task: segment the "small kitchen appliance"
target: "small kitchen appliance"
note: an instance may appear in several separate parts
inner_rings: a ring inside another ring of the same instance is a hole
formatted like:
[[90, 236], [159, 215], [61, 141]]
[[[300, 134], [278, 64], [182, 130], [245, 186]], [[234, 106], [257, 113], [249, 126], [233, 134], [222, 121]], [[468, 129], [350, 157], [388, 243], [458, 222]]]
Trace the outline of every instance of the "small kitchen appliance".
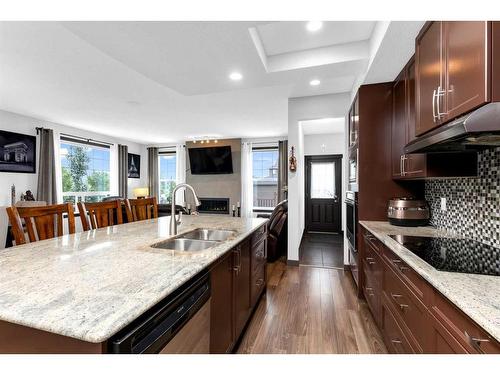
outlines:
[[430, 214], [430, 210], [427, 201], [420, 199], [404, 197], [399, 198], [394, 198], [389, 201], [388, 208], [388, 221], [393, 225], [410, 227], [417, 226], [423, 226], [429, 224]]

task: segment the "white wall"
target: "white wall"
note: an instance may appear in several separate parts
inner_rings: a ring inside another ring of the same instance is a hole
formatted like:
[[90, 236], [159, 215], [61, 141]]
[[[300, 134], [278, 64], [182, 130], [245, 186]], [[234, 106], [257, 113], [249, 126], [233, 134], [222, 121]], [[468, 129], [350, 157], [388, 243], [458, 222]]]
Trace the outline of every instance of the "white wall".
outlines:
[[344, 117], [350, 104], [350, 96], [347, 92], [343, 94], [335, 94], [293, 98], [289, 99], [288, 106], [288, 143], [289, 149], [294, 145], [296, 149], [296, 155], [298, 163], [298, 167], [295, 173], [289, 172], [288, 179], [288, 186], [289, 190], [288, 195], [289, 203], [288, 207], [289, 213], [288, 226], [288, 261], [299, 261], [299, 248], [304, 228], [304, 156], [305, 152], [304, 147], [304, 136], [300, 121], [328, 118]]
[[347, 183], [346, 169], [347, 167], [346, 144], [345, 132], [340, 132], [342, 133], [316, 134], [304, 135], [304, 155], [340, 154], [342, 155], [342, 182], [341, 184], [342, 188], [341, 195], [339, 198], [341, 204], [342, 220], [341, 226], [343, 231], [345, 232], [345, 209], [344, 200]]
[[[64, 133], [112, 143], [127, 144], [129, 153], [141, 154], [141, 179], [128, 179], [128, 193], [129, 197], [133, 197], [132, 190], [136, 187], [143, 186], [147, 186], [147, 150], [145, 146], [138, 143], [127, 141], [112, 137], [86, 131], [21, 115], [14, 113], [0, 110], [0, 129], [3, 130], [36, 136], [36, 127], [44, 127], [53, 129]], [[16, 188], [16, 194], [18, 200], [21, 193], [31, 189], [36, 198], [37, 178], [37, 174], [17, 173], [12, 173], [0, 172], [0, 207], [9, 206], [11, 201], [10, 192], [13, 183]], [[5, 211], [2, 207], [0, 210], [0, 248], [4, 248], [7, 221]], [[38, 158], [39, 146], [37, 136], [37, 172], [39, 167]]]

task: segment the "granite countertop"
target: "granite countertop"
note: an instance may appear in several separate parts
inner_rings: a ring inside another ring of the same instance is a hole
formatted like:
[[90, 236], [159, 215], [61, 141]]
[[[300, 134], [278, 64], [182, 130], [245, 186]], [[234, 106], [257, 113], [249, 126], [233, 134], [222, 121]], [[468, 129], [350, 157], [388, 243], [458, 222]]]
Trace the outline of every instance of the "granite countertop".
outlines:
[[195, 253], [185, 253], [153, 248], [148, 245], [169, 238], [169, 217], [165, 217], [68, 235], [57, 238], [0, 250], [0, 320], [6, 321], [94, 343], [103, 342], [157, 303], [201, 270], [208, 266], [248, 235], [266, 223], [267, 219], [251, 219], [214, 215], [183, 216], [183, 222], [178, 228], [178, 234], [197, 228], [231, 229], [237, 231], [235, 236], [209, 249]]
[[369, 231], [382, 242], [426, 280], [494, 338], [500, 342], [500, 277], [494, 276], [447, 272], [437, 270], [390, 237], [388, 235], [407, 235], [433, 237], [442, 236], [453, 237], [457, 235], [430, 227], [400, 227], [391, 225], [387, 222], [375, 221], [360, 221], [361, 225]]

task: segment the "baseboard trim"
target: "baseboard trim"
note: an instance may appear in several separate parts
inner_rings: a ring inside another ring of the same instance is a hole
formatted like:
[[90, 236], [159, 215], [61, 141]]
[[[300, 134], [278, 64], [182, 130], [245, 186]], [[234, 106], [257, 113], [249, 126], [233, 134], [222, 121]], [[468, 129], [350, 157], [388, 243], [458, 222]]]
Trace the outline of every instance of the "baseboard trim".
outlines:
[[298, 260], [287, 260], [287, 265], [290, 266], [299, 266], [299, 264], [300, 264]]

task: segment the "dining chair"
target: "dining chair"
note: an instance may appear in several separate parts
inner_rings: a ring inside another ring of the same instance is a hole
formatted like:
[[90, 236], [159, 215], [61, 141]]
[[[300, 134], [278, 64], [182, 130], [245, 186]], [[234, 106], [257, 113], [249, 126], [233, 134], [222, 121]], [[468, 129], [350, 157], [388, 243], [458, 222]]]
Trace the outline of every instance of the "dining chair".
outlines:
[[123, 223], [122, 209], [121, 200], [112, 200], [114, 201], [96, 202], [78, 202], [78, 208], [83, 230], [87, 231], [91, 229], [97, 229]]
[[140, 221], [159, 217], [158, 216], [158, 208], [157, 201], [156, 197], [149, 197], [151, 198], [129, 199], [125, 199], [125, 205], [127, 216], [128, 222]]
[[16, 245], [19, 245], [27, 243], [25, 232], [23, 226], [23, 220], [28, 236], [29, 242], [34, 242], [64, 235], [63, 228], [64, 214], [67, 214], [68, 228], [68, 234], [75, 233], [75, 224], [73, 207], [70, 203], [58, 204], [45, 206], [29, 207], [7, 207], [6, 210], [11, 226], [12, 232]]

